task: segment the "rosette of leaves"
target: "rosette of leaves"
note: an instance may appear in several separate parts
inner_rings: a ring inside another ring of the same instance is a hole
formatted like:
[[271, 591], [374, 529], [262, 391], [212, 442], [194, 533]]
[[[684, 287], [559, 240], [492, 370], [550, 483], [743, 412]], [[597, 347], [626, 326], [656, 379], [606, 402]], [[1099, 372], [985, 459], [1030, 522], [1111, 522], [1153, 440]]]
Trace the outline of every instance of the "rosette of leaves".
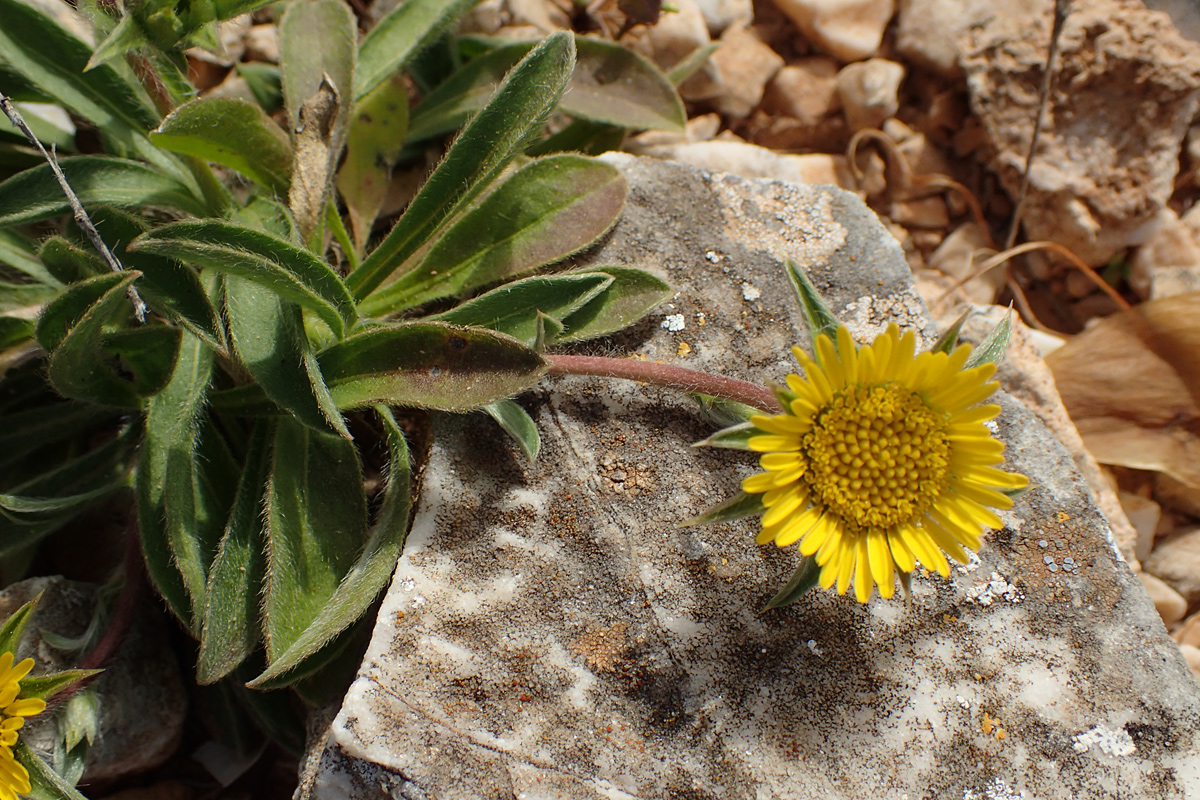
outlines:
[[[490, 413], [532, 459], [539, 444], [534, 422], [512, 399], [544, 374], [543, 349], [611, 333], [636, 321], [668, 295], [668, 286], [648, 273], [621, 266], [538, 274], [600, 238], [619, 218], [627, 189], [621, 175], [605, 162], [562, 150], [564, 131], [579, 139], [637, 128], [683, 126], [683, 109], [668, 77], [616, 45], [579, 41], [563, 32], [538, 43], [484, 47], [443, 35], [470, 2], [407, 0], [359, 42], [350, 7], [334, 0], [294, 3], [280, 17], [282, 126], [256, 101], [194, 95], [182, 72], [154, 71], [179, 60], [176, 47], [224, 13], [222, 3], [191, 5], [215, 16], [179, 24], [179, 37], [104, 39], [107, 22], [96, 27], [104, 56], [44, 11], [16, 0], [0, 0], [0, 91], [17, 100], [52, 103], [95, 134], [104, 152], [64, 156], [61, 168], [124, 269], [110, 272], [88, 244], [52, 174], [16, 137], [0, 132], [0, 268], [0, 571], [17, 578], [43, 539], [94, 505], [131, 495], [148, 573], [167, 606], [198, 641], [197, 680], [206, 685], [232, 676], [258, 690], [294, 686], [314, 699], [389, 579], [408, 528], [415, 468], [404, 428], [420, 421], [411, 409]], [[382, 236], [374, 233], [391, 169], [415, 144], [464, 126], [396, 222]], [[69, 155], [76, 142], [50, 115], [34, 123], [36, 136]], [[131, 312], [129, 289], [138, 291], [151, 312], [143, 325]], [[136, 28], [149, 5], [128, 8], [117, 26]], [[430, 85], [423, 102], [409, 115], [409, 84]], [[149, 47], [162, 57], [131, 67]]]

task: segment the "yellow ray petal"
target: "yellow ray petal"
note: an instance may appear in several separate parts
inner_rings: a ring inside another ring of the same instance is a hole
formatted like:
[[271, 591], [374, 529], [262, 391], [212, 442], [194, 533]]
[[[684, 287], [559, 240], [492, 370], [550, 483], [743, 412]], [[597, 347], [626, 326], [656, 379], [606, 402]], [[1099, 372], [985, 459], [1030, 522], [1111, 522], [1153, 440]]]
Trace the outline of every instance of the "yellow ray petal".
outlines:
[[856, 548], [856, 564], [854, 578], [855, 593], [857, 601], [864, 604], [870, 600], [874, 587], [869, 554], [867, 536], [861, 536], [858, 541]]
[[796, 515], [784, 525], [776, 538], [776, 544], [780, 547], [788, 547], [808, 534], [818, 522], [823, 510], [817, 506], [810, 506], [801, 513]]
[[900, 531], [893, 531], [888, 534], [887, 539], [892, 558], [898, 569], [904, 572], [912, 572], [916, 567], [915, 557], [911, 550], [905, 543]]
[[847, 328], [839, 326], [837, 333], [837, 351], [840, 358], [845, 382], [851, 384], [858, 381], [858, 349]]

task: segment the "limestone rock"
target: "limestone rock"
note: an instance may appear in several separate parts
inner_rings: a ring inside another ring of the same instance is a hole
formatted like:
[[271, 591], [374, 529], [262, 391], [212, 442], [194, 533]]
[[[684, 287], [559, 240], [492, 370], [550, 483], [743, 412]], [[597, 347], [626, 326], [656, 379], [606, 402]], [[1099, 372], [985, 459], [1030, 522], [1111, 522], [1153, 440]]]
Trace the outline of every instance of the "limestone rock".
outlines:
[[[165, 627], [156, 610], [145, 610], [132, 625], [116, 656], [90, 684], [100, 699], [99, 733], [89, 750], [83, 779], [84, 783], [104, 782], [147, 772], [162, 763], [178, 746], [187, 709], [187, 697], [173, 652], [167, 642]], [[0, 618], [4, 618], [41, 593], [42, 597], [16, 655], [18, 659], [30, 656], [38, 662], [33, 674], [76, 667], [74, 658], [55, 649], [38, 634], [41, 629], [69, 638], [82, 635], [90, 623], [97, 599], [97, 587], [56, 577], [27, 579], [0, 591]], [[51, 715], [32, 717], [21, 736], [34, 747], [49, 751], [56, 735]]]
[[629, 148], [631, 152], [692, 165], [700, 168], [754, 178], [770, 178], [795, 183], [836, 185], [845, 188], [853, 187], [853, 179], [843, 156], [818, 153], [797, 155], [780, 154], [766, 148], [738, 141], [715, 140], [711, 141], [662, 145], [636, 145]]
[[697, 5], [708, 27], [710, 35], [717, 38], [727, 29], [734, 25], [747, 26], [753, 22], [754, 14], [752, 0], [696, 0]]
[[1200, 601], [1200, 527], [1193, 527], [1182, 532], [1157, 546], [1143, 564], [1144, 570], [1169, 584], [1187, 600], [1189, 607], [1195, 607]]
[[[1057, 240], [1091, 265], [1103, 264], [1122, 249], [1140, 242], [1144, 227], [1163, 208], [1173, 189], [1182, 141], [1200, 100], [1200, 45], [1181, 37], [1164, 14], [1148, 11], [1136, 0], [1093, 0], [1072, 5], [1060, 41], [1059, 63], [1039, 147], [1032, 166], [1024, 225], [1029, 238]], [[974, 30], [961, 62], [966, 70], [972, 108], [982, 123], [994, 153], [991, 163], [1011, 197], [1017, 194], [1036, 115], [1049, 34], [1050, 18], [996, 17]]]
[[1008, 0], [998, 3], [993, 0], [899, 0], [897, 17], [896, 50], [908, 60], [947, 78], [957, 78], [963, 74], [959, 61], [961, 50], [961, 39], [970, 29], [998, 16], [1014, 18], [1025, 22], [1048, 15], [1053, 7], [1053, 0]]
[[894, 0], [774, 0], [776, 6], [795, 23], [819, 50], [847, 62], [870, 57], [879, 49], [883, 34], [894, 12]]
[[1200, 209], [1193, 207], [1180, 219], [1171, 208], [1163, 208], [1156, 218], [1153, 232], [1145, 243], [1138, 249], [1130, 263], [1130, 285], [1142, 298], [1155, 299], [1200, 290]]
[[1137, 494], [1122, 491], [1117, 494], [1123, 511], [1136, 532], [1135, 555], [1139, 561], [1145, 560], [1151, 552], [1162, 515], [1161, 507], [1155, 501]]
[[1183, 619], [1187, 611], [1187, 603], [1182, 596], [1166, 583], [1150, 574], [1142, 572], [1139, 576], [1150, 598], [1164, 623], [1169, 625]]
[[[793, 569], [795, 552], [753, 545], [754, 520], [681, 530], [677, 521], [732, 494], [756, 465], [750, 454], [690, 448], [713, 430], [686, 397], [645, 386], [574, 378], [546, 382], [522, 399], [543, 433], [539, 462], [527, 465], [485, 416], [440, 416], [411, 534], [380, 612], [369, 652], [331, 730], [311, 751], [299, 798], [689, 798], [1038, 797], [1185, 797], [1200, 779], [1200, 689], [1138, 581], [1122, 561], [1070, 458], [1031, 415], [1005, 394], [999, 427], [1011, 468], [1030, 474], [1033, 484], [974, 560], [944, 579], [915, 575], [913, 597], [864, 605], [821, 591], [780, 612], [760, 610]], [[779, 379], [794, 368], [787, 346], [810, 344], [782, 268], [782, 256], [795, 257], [854, 335], [869, 340], [891, 321], [916, 330], [927, 346], [936, 334], [912, 288], [900, 249], [858, 199], [837, 189], [743, 179], [614, 154], [630, 185], [629, 203], [618, 226], [579, 265], [630, 264], [654, 270], [672, 282], [679, 294], [649, 319], [595, 350], [624, 352], [755, 380]]]
[[905, 75], [905, 68], [899, 63], [879, 58], [873, 58], [863, 62], [857, 62], [846, 66], [837, 74], [837, 84], [840, 98], [851, 130], [856, 131], [866, 128], [877, 128], [896, 113], [899, 107], [899, 89]]
[[734, 26], [725, 30], [721, 37], [721, 46], [709, 59], [720, 75], [721, 92], [711, 100], [719, 112], [734, 118], [743, 118], [749, 115], [761, 102], [766, 84], [784, 64], [783, 59], [749, 30], [741, 26]]
[[824, 57], [809, 57], [783, 67], [777, 72], [766, 88], [763, 100], [763, 109], [771, 114], [785, 115], [811, 125], [822, 122], [826, 117], [840, 109], [840, 99], [837, 86], [837, 63], [831, 59]]

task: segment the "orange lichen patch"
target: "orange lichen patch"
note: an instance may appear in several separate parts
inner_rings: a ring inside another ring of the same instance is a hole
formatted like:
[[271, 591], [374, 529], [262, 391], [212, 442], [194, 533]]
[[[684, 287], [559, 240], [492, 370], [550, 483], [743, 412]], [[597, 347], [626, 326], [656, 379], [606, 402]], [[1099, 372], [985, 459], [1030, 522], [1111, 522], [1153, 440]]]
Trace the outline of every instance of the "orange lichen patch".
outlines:
[[981, 729], [985, 735], [992, 736], [999, 741], [1007, 738], [1007, 732], [1000, 724], [1000, 719], [991, 717], [987, 712], [984, 712], [981, 721]]
[[629, 623], [619, 622], [609, 627], [596, 629], [581, 637], [571, 648], [573, 653], [583, 657], [589, 667], [599, 672], [614, 672], [631, 646], [627, 638]]

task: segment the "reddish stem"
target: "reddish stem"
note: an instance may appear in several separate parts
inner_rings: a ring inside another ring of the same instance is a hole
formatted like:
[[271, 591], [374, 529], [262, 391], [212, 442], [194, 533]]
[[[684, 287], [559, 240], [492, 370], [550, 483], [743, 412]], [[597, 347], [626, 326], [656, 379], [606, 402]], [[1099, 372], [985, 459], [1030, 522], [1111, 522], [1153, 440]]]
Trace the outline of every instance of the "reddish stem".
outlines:
[[742, 403], [769, 412], [780, 411], [780, 405], [772, 392], [761, 385], [695, 370], [659, 363], [626, 358], [614, 358], [594, 356], [546, 355], [549, 366], [549, 374], [564, 375], [582, 375], [633, 380], [688, 392], [697, 392]]

